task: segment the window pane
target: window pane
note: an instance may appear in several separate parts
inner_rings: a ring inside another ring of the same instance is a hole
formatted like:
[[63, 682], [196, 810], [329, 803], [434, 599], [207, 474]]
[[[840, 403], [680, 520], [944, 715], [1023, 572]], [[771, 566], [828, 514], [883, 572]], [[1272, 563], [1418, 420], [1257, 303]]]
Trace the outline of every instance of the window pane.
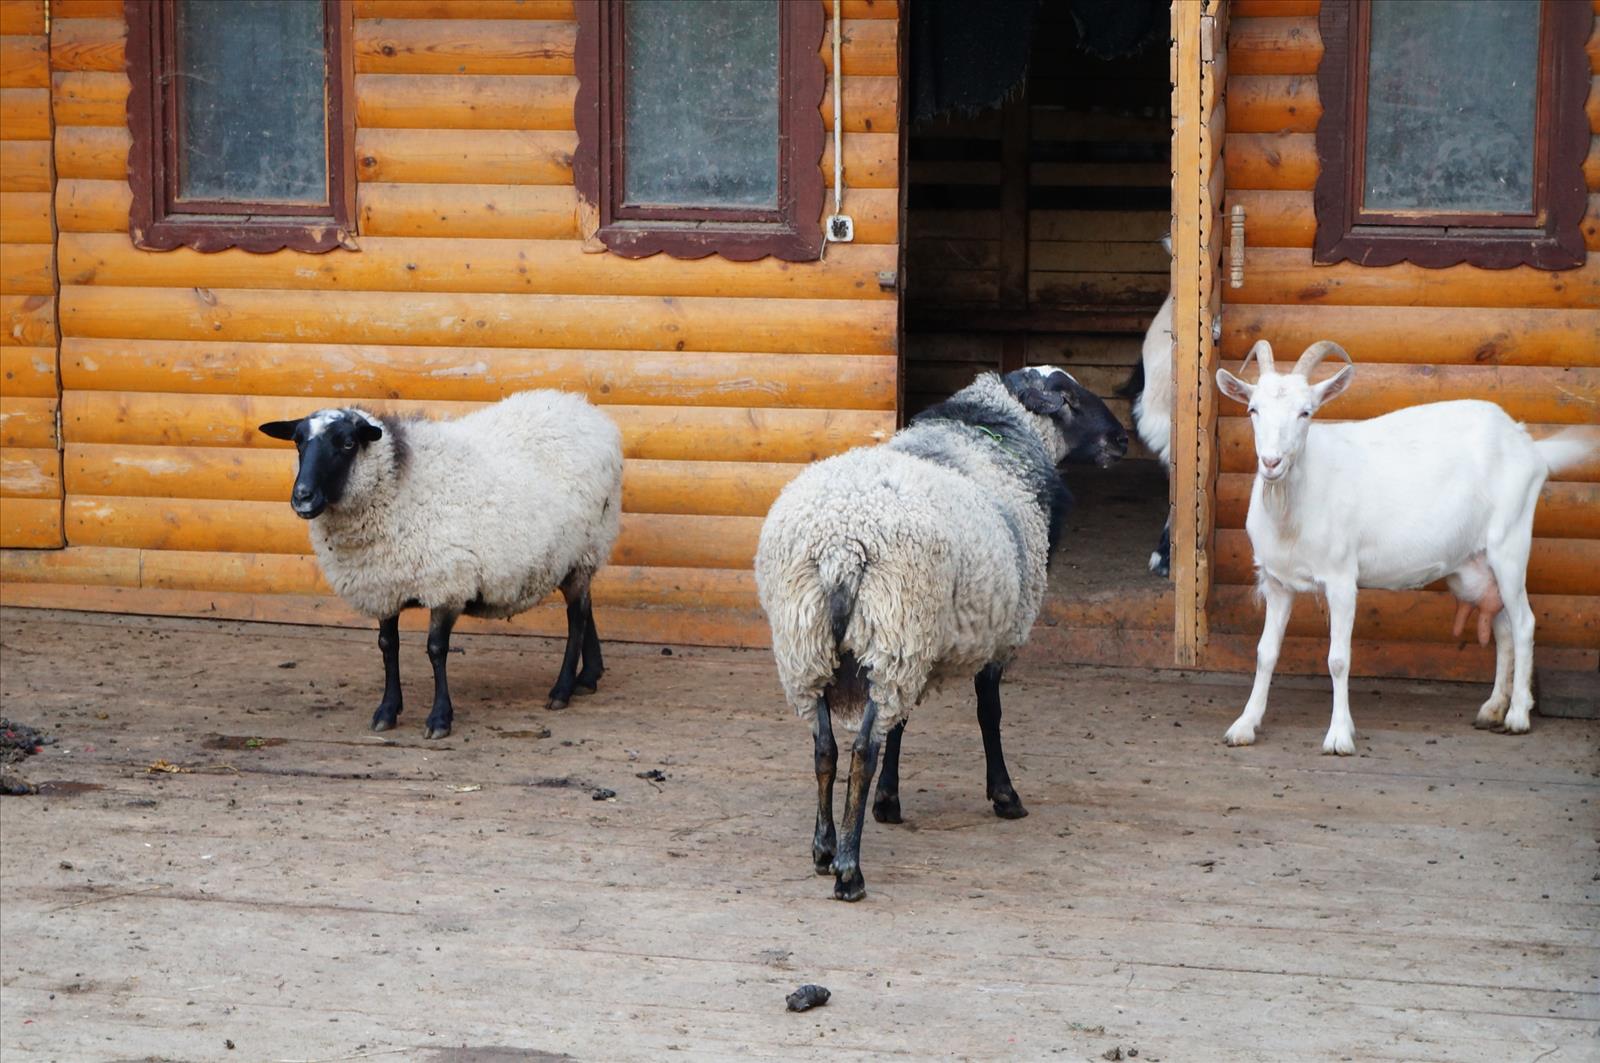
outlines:
[[179, 199], [326, 203], [324, 11], [321, 0], [179, 0], [176, 6], [177, 61], [180, 80]]
[[1363, 208], [1374, 211], [1531, 213], [1533, 201], [1535, 116], [1540, 4], [1526, 0], [1372, 0]]
[[624, 14], [626, 147], [624, 203], [635, 205], [776, 208], [779, 171], [779, 131], [778, 0], [629, 0]]

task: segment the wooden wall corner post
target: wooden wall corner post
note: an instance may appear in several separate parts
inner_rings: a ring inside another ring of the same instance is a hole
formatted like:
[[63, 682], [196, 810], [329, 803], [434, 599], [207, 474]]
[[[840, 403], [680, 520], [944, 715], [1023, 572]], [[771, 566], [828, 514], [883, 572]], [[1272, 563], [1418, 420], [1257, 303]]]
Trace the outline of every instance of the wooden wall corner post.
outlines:
[[1225, 34], [1225, 0], [1174, 0], [1172, 7], [1173, 250], [1174, 330], [1173, 499], [1172, 552], [1175, 584], [1174, 663], [1182, 668], [1198, 666], [1206, 632], [1206, 609], [1210, 584], [1209, 546], [1216, 451], [1211, 436], [1216, 410], [1209, 383], [1216, 356], [1211, 325], [1221, 306], [1216, 274], [1223, 232], [1216, 216], [1220, 208], [1220, 153], [1223, 137], [1219, 127]]

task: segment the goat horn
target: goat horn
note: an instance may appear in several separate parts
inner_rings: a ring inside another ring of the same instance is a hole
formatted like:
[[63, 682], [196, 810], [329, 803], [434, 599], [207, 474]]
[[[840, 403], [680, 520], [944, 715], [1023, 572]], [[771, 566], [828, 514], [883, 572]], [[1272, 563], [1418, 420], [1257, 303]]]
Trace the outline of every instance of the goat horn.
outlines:
[[1260, 375], [1269, 375], [1276, 372], [1270, 344], [1266, 339], [1256, 341], [1241, 363], [1239, 371], [1241, 375], [1253, 357], [1260, 363]]
[[1334, 353], [1352, 366], [1353, 361], [1348, 353], [1338, 344], [1328, 339], [1313, 344], [1304, 351], [1292, 372], [1308, 379], [1314, 369], [1324, 357]]

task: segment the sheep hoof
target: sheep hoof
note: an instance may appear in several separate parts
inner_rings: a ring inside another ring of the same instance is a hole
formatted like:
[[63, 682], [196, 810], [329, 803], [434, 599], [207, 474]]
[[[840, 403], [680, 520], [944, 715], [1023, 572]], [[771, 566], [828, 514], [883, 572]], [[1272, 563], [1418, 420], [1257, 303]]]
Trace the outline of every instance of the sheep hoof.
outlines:
[[900, 803], [897, 795], [881, 795], [874, 802], [872, 808], [873, 817], [878, 823], [899, 824], [903, 822], [901, 814]]
[[1017, 795], [1012, 794], [1009, 799], [1004, 798], [992, 801], [994, 811], [997, 817], [1010, 820], [1025, 818], [1029, 814]]
[[828, 875], [833, 873], [832, 861], [833, 863], [834, 853], [814, 853], [814, 868], [817, 875]]
[[593, 683], [586, 683], [581, 678], [574, 687], [572, 694], [574, 697], [579, 696], [587, 696], [597, 694], [597, 686]]
[[552, 711], [557, 711], [567, 708], [570, 702], [567, 698], [556, 696], [552, 696], [547, 705], [547, 710]]
[[864, 878], [858, 868], [853, 868], [847, 873], [842, 873], [837, 875], [833, 896], [838, 900], [849, 902], [858, 901], [864, 897], [866, 892], [864, 882]]
[[451, 733], [451, 727], [448, 723], [441, 725], [431, 725], [426, 728], [424, 737], [429, 740], [442, 739], [448, 737]]
[[390, 715], [381, 710], [373, 717], [370, 729], [376, 733], [393, 729], [398, 725], [396, 715]]

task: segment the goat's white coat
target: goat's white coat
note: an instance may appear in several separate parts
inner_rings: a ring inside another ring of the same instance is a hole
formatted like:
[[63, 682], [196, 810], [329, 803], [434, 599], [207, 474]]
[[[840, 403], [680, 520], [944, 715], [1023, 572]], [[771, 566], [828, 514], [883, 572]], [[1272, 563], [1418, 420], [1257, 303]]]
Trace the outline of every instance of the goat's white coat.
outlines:
[[1534, 507], [1548, 472], [1582, 456], [1584, 446], [1558, 438], [1537, 443], [1495, 403], [1469, 400], [1424, 404], [1361, 422], [1311, 424], [1309, 415], [1348, 383], [1352, 369], [1314, 386], [1300, 373], [1275, 373], [1265, 341], [1260, 382], [1251, 387], [1221, 369], [1217, 378], [1225, 394], [1251, 405], [1259, 461], [1246, 522], [1266, 611], [1254, 685], [1245, 709], [1224, 736], [1230, 745], [1250, 745], [1265, 711], [1268, 690], [1295, 593], [1320, 592], [1326, 596], [1330, 620], [1329, 668], [1334, 688], [1333, 719], [1322, 749], [1327, 753], [1353, 753], [1354, 729], [1347, 702], [1350, 643], [1358, 588], [1411, 589], [1444, 577], [1458, 597], [1474, 602], [1484, 596], [1491, 573], [1505, 607], [1492, 621], [1498, 662], [1493, 692], [1478, 714], [1477, 723], [1521, 734], [1529, 729], [1534, 618], [1524, 590]]
[[[586, 580], [607, 561], [619, 530], [622, 462], [620, 433], [613, 422], [578, 395], [548, 390], [523, 392], [453, 421], [412, 420], [386, 425], [383, 437], [367, 445], [354, 462], [343, 498], [311, 521], [311, 539], [318, 561], [335, 592], [358, 611], [378, 619], [396, 615], [408, 603], [460, 613], [471, 603], [470, 615], [504, 619], [536, 605], [570, 575]], [[395, 431], [402, 432], [408, 455], [397, 462]]]

